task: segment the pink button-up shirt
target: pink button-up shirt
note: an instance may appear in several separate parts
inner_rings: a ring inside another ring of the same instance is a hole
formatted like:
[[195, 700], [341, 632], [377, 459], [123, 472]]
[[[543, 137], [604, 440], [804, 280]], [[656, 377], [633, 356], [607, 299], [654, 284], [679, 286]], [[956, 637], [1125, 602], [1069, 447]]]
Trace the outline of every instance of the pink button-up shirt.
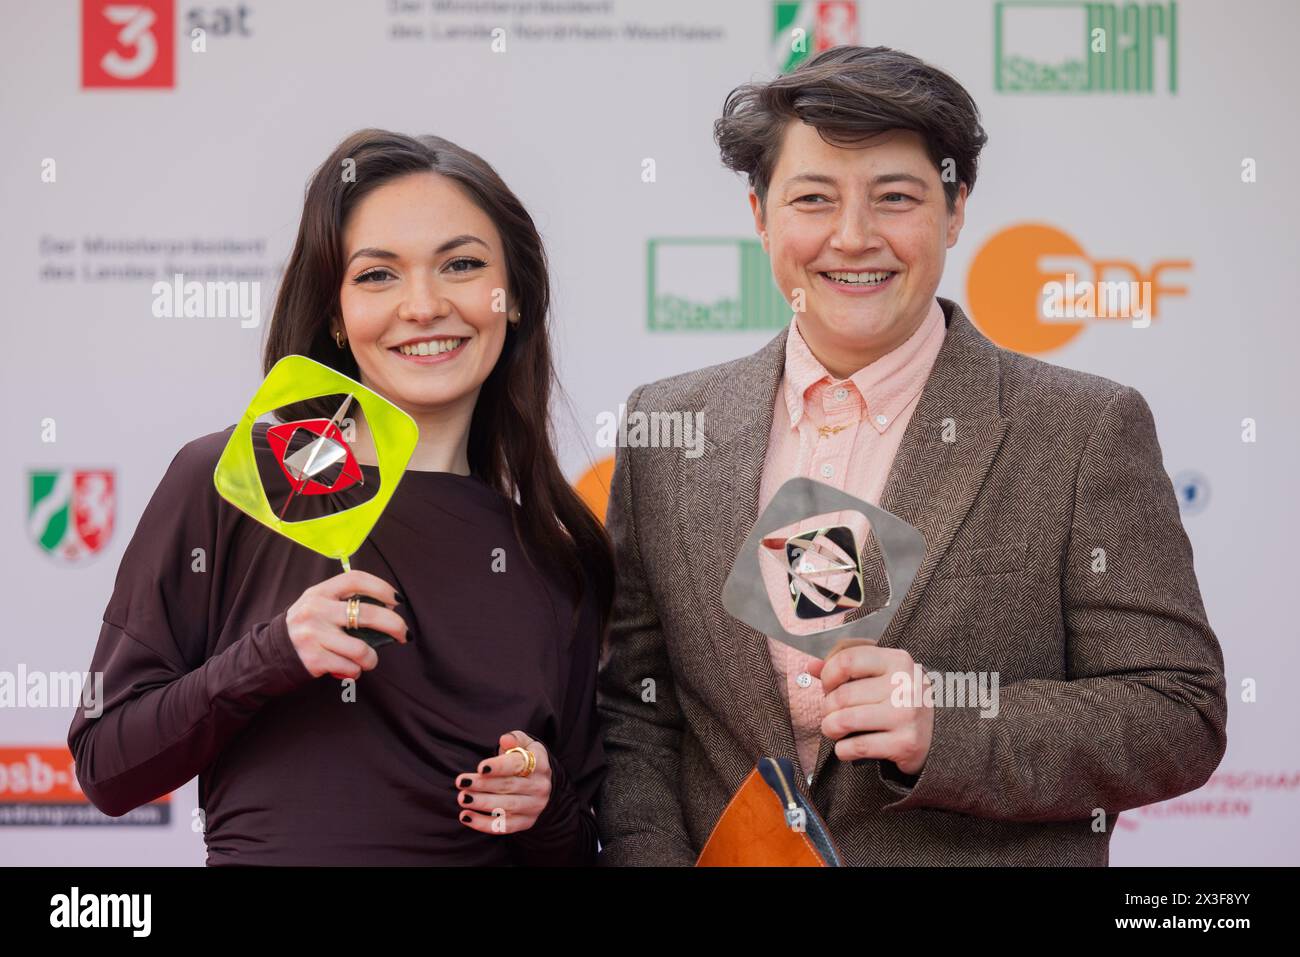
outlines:
[[[933, 300], [929, 313], [913, 335], [900, 346], [844, 380], [836, 380], [813, 355], [800, 332], [796, 315], [787, 338], [784, 373], [777, 395], [759, 497], [759, 515], [785, 480], [798, 476], [811, 477], [877, 506], [895, 455], [947, 330], [938, 300]], [[820, 744], [823, 700], [822, 683], [807, 670], [814, 658], [769, 637], [771, 660], [789, 705], [798, 752], [805, 774], [811, 778]], [[759, 563], [773, 606], [787, 631], [808, 635], [843, 623], [844, 612], [817, 619], [796, 619], [783, 552], [764, 551]], [[809, 528], [841, 524], [851, 527], [860, 550], [870, 526], [857, 512], [846, 512], [813, 517], [772, 534], [786, 537]], [[847, 582], [847, 574], [820, 581], [835, 588]]]

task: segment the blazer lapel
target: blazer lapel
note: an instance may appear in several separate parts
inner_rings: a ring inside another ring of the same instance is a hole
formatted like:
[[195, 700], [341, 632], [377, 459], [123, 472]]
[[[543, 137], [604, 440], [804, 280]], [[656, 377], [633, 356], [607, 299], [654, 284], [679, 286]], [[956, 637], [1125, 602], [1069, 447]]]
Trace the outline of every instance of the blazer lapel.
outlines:
[[722, 586], [757, 516], [757, 502], [776, 396], [783, 375], [787, 327], [758, 352], [741, 361], [739, 370], [720, 386], [703, 408], [704, 453], [693, 461], [694, 472], [685, 479], [687, 490], [684, 535], [695, 544], [698, 566], [692, 576], [703, 621], [713, 644], [708, 653], [725, 682], [724, 695], [730, 706], [721, 718], [739, 738], [750, 743], [753, 758], [781, 755], [798, 760], [788, 707], [779, 689], [765, 636], [731, 617], [721, 605]]

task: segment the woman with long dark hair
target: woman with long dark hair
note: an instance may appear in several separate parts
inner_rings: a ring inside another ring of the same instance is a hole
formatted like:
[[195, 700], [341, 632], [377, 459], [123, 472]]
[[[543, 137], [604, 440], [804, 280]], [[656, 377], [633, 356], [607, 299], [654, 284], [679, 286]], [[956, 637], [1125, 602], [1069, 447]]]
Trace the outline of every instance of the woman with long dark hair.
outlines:
[[[594, 697], [599, 649], [612, 598], [613, 568], [606, 534], [557, 467], [549, 420], [553, 373], [548, 331], [549, 285], [543, 244], [527, 211], [486, 161], [446, 140], [364, 129], [340, 143], [309, 183], [297, 240], [282, 280], [265, 348], [265, 372], [287, 354], [305, 355], [359, 381], [409, 414], [419, 426], [419, 442], [378, 524], [341, 574], [336, 563], [260, 525], [217, 496], [212, 474], [232, 429], [195, 439], [176, 454], [125, 551], [91, 668], [104, 673], [103, 713], [93, 718], [79, 712], [68, 734], [80, 785], [96, 807], [115, 816], [170, 792], [197, 774], [208, 864], [584, 864], [595, 860], [594, 806], [604, 768]], [[294, 501], [297, 520], [358, 504], [379, 482], [377, 451], [363, 415], [353, 407], [349, 442], [364, 478], [360, 486]], [[251, 438], [267, 498], [279, 504], [288, 488], [259, 421]], [[332, 417], [339, 403], [322, 398], [276, 411], [280, 421]], [[395, 640], [377, 647], [347, 631], [362, 627]]]

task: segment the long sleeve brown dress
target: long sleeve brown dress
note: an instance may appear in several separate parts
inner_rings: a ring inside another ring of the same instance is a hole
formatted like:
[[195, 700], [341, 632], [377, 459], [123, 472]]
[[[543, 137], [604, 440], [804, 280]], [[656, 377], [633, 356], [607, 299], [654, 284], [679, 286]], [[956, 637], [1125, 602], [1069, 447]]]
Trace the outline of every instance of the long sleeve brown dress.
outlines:
[[[91, 802], [116, 816], [169, 792], [198, 774], [209, 864], [366, 865], [583, 864], [593, 862], [597, 845], [593, 806], [604, 770], [594, 693], [599, 644], [594, 596], [588, 586], [578, 608], [555, 572], [529, 564], [512, 527], [512, 503], [476, 476], [409, 470], [351, 566], [381, 577], [403, 594], [410, 641], [379, 647], [379, 666], [358, 678], [353, 701], [337, 678], [311, 678], [289, 640], [284, 613], [306, 588], [342, 572], [341, 565], [272, 532], [219, 498], [212, 473], [231, 429], [191, 441], [177, 454], [147, 507], [123, 557], [90, 668], [104, 672], [104, 713], [93, 720], [79, 710], [68, 733], [78, 779]], [[512, 834], [482, 834], [460, 823], [455, 778], [498, 752], [499, 735], [520, 729], [545, 744], [553, 767], [552, 797], [532, 829]], [[288, 490], [258, 423], [252, 438], [269, 499], [278, 508]], [[293, 500], [294, 509], [341, 509], [355, 490]], [[378, 468], [361, 466], [367, 483], [378, 482]]]

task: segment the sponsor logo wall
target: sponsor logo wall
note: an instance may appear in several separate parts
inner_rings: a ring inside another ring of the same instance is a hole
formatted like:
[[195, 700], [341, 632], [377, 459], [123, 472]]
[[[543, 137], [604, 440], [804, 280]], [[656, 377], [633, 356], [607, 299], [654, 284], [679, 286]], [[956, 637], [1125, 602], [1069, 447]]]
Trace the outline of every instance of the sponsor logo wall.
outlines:
[[9, 584], [0, 654], [0, 864], [203, 863], [202, 815], [195, 781], [117, 820], [100, 815], [78, 790], [65, 740], [79, 697], [55, 694], [55, 675], [85, 676], [121, 554], [163, 471], [184, 442], [234, 424], [260, 380], [260, 350], [310, 174], [343, 136], [366, 125], [445, 136], [485, 156], [528, 205], [544, 236], [553, 268], [558, 366], [573, 407], [557, 406], [565, 470], [590, 504], [603, 515], [613, 455], [598, 434], [637, 384], [755, 352], [791, 320], [755, 234], [743, 183], [721, 167], [710, 133], [727, 91], [841, 42], [899, 46], [952, 72], [975, 96], [990, 136], [959, 243], [950, 250], [939, 294], [959, 301], [983, 333], [1003, 347], [1135, 386], [1149, 402], [1195, 556], [1202, 596], [1227, 660], [1230, 748], [1217, 774], [1200, 791], [1119, 817], [1111, 847], [1113, 864], [1297, 864], [1300, 705], [1282, 681], [1300, 665], [1300, 644], [1288, 600], [1300, 527], [1291, 480], [1300, 470], [1294, 357], [1300, 341], [1289, 303], [1298, 201], [1288, 160], [1300, 153], [1292, 102], [1299, 71], [1291, 49], [1300, 9], [1264, 0], [1121, 3], [922, 0], [908, 3], [598, 0], [284, 0], [213, 4], [163, 0], [8, 5], [3, 109], [7, 141], [0, 254], [6, 281], [2, 391], [9, 427], [0, 484], [0, 534]]

